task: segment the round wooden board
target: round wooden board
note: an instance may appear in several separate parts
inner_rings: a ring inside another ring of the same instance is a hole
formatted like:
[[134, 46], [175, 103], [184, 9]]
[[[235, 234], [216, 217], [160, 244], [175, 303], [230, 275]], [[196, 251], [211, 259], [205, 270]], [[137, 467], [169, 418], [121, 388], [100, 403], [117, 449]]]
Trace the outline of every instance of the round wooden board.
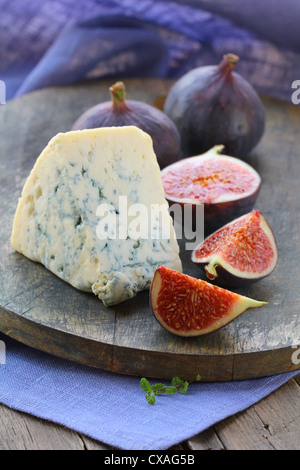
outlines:
[[[190, 380], [200, 373], [202, 381], [225, 381], [266, 376], [299, 369], [299, 364], [293, 364], [292, 356], [300, 342], [299, 253], [300, 213], [299, 209], [300, 141], [300, 108], [268, 98], [264, 98], [267, 115], [267, 128], [262, 140], [246, 160], [262, 175], [262, 187], [256, 206], [265, 215], [276, 235], [279, 251], [279, 265], [272, 275], [246, 289], [240, 289], [235, 292], [260, 300], [268, 301], [268, 305], [247, 312], [220, 331], [199, 338], [179, 338], [165, 331], [153, 317], [149, 304], [149, 293], [144, 291], [131, 300], [112, 308], [105, 308], [95, 296], [79, 292], [53, 275], [43, 267], [14, 252], [9, 243], [14, 212], [24, 183], [36, 159], [53, 135], [70, 130], [73, 122], [82, 112], [98, 102], [109, 100], [108, 88], [114, 81], [110, 80], [80, 85], [41, 90], [12, 101], [0, 108], [0, 136], [1, 140], [0, 177], [1, 218], [0, 235], [0, 330], [11, 337], [40, 350], [98, 368], [131, 375], [168, 379], [176, 375]], [[154, 99], [168, 91], [172, 81], [126, 79], [127, 97], [152, 103]], [[203, 278], [198, 268], [190, 262], [190, 254], [182, 245], [181, 254], [185, 273]]]

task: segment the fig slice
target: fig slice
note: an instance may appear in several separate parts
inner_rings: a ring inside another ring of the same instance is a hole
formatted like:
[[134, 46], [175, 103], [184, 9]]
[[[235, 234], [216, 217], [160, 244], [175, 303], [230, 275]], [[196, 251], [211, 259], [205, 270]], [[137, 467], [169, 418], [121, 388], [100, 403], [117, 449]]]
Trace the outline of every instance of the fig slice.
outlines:
[[187, 337], [204, 335], [220, 329], [232, 321], [248, 309], [253, 308], [260, 307], [268, 303], [254, 300], [240, 295], [207, 282], [173, 270], [164, 266], [160, 266], [156, 271], [152, 283], [150, 293], [150, 302], [154, 315], [163, 328], [176, 335]]
[[227, 287], [234, 287], [243, 286], [261, 279], [271, 274], [277, 265], [278, 257], [278, 253], [276, 241], [273, 233], [265, 218], [260, 211], [255, 210], [229, 223], [212, 234], [196, 247], [192, 254], [192, 261], [199, 264], [205, 272], [208, 279], [215, 280], [220, 285]]
[[204, 230], [206, 235], [213, 232], [227, 223], [252, 210], [256, 201], [261, 185], [261, 178], [257, 171], [247, 163], [235, 157], [221, 154], [224, 145], [217, 145], [204, 154], [182, 159], [164, 168], [161, 173], [166, 198], [170, 205], [177, 203], [183, 207], [187, 204], [191, 206], [196, 214], [196, 205], [204, 204]]

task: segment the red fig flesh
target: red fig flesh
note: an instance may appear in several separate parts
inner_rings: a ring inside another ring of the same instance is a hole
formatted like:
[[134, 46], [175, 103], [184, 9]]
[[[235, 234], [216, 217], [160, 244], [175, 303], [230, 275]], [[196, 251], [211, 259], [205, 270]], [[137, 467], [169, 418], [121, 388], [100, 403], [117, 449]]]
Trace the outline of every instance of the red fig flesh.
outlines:
[[257, 301], [237, 294], [202, 280], [178, 272], [166, 267], [162, 266], [157, 269], [151, 286], [150, 297], [151, 305], [154, 315], [163, 328], [176, 335], [188, 337], [193, 336], [198, 336], [210, 333], [223, 327], [232, 321], [248, 309], [259, 307], [267, 303]]
[[205, 272], [208, 279], [215, 280], [218, 284], [229, 287], [243, 286], [263, 278], [272, 273], [277, 264], [278, 258], [278, 254], [276, 242], [274, 235], [264, 216], [257, 209], [231, 222], [208, 237], [192, 252], [192, 261], [199, 264]]
[[245, 162], [234, 157], [220, 154], [224, 146], [220, 145], [214, 147], [204, 154], [180, 160], [162, 170], [162, 179], [166, 198], [170, 205], [174, 203], [193, 205], [204, 204], [204, 229], [206, 234], [211, 233], [232, 220], [252, 210], [260, 190], [261, 179], [257, 171]]
[[92, 128], [134, 125], [150, 135], [153, 142], [153, 146], [160, 168], [162, 168], [176, 161], [180, 158], [180, 135], [173, 121], [161, 111], [153, 106], [143, 102], [134, 100], [126, 100], [126, 90], [123, 82], [117, 82], [110, 87], [111, 101], [98, 104], [89, 109], [80, 116], [73, 125], [72, 129], [76, 130]]
[[258, 143], [264, 132], [265, 120], [265, 112], [260, 98], [250, 83], [244, 78], [233, 70], [240, 57], [233, 54], [226, 54], [218, 66], [201, 66], [190, 71], [179, 79], [170, 90], [164, 106], [164, 111], [175, 123], [181, 136], [182, 149], [185, 156], [189, 156], [204, 152], [215, 145], [223, 144], [227, 154], [242, 158]]

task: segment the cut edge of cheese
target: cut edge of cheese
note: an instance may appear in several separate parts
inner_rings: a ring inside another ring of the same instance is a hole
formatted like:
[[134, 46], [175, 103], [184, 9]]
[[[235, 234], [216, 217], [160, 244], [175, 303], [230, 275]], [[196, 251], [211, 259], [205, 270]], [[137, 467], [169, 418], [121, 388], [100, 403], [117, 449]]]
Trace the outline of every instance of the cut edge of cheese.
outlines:
[[[171, 217], [168, 212], [159, 168], [150, 136], [135, 126], [126, 126], [83, 130], [60, 133], [53, 137], [38, 158], [23, 188], [14, 218], [11, 242], [13, 248], [33, 261], [41, 263], [50, 271], [79, 290], [95, 293], [106, 306], [114, 305], [133, 297], [140, 291], [149, 288], [156, 270], [161, 264], [181, 272], [182, 267], [179, 255], [179, 249]], [[102, 219], [97, 214], [97, 208], [103, 204], [109, 206], [120, 231], [124, 233], [124, 218], [120, 219], [120, 196], [125, 197], [129, 208], [141, 204], [150, 211], [152, 204], [164, 207], [163, 218], [165, 223], [169, 228], [169, 239], [157, 235], [153, 238], [99, 238], [97, 228]]]

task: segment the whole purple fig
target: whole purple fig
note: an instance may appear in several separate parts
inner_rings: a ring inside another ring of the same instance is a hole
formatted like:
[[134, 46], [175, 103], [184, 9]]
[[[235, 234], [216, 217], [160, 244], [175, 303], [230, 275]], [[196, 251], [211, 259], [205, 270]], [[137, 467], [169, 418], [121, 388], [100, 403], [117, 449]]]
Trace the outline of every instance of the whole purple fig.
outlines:
[[89, 109], [80, 116], [73, 125], [72, 130], [76, 130], [103, 127], [134, 125], [150, 135], [152, 139], [154, 151], [161, 169], [170, 164], [178, 160], [180, 156], [180, 135], [173, 121], [157, 108], [141, 101], [126, 100], [126, 90], [123, 82], [117, 82], [109, 88], [112, 100], [98, 104]]
[[175, 122], [181, 137], [182, 151], [186, 157], [203, 153], [216, 145], [224, 145], [226, 154], [241, 158], [250, 152], [259, 141], [264, 133], [265, 119], [265, 111], [262, 103], [257, 93], [249, 82], [233, 70], [240, 57], [233, 54], [226, 54], [218, 66], [203, 66], [192, 70], [180, 78], [172, 87], [167, 97], [164, 107], [164, 112]]

